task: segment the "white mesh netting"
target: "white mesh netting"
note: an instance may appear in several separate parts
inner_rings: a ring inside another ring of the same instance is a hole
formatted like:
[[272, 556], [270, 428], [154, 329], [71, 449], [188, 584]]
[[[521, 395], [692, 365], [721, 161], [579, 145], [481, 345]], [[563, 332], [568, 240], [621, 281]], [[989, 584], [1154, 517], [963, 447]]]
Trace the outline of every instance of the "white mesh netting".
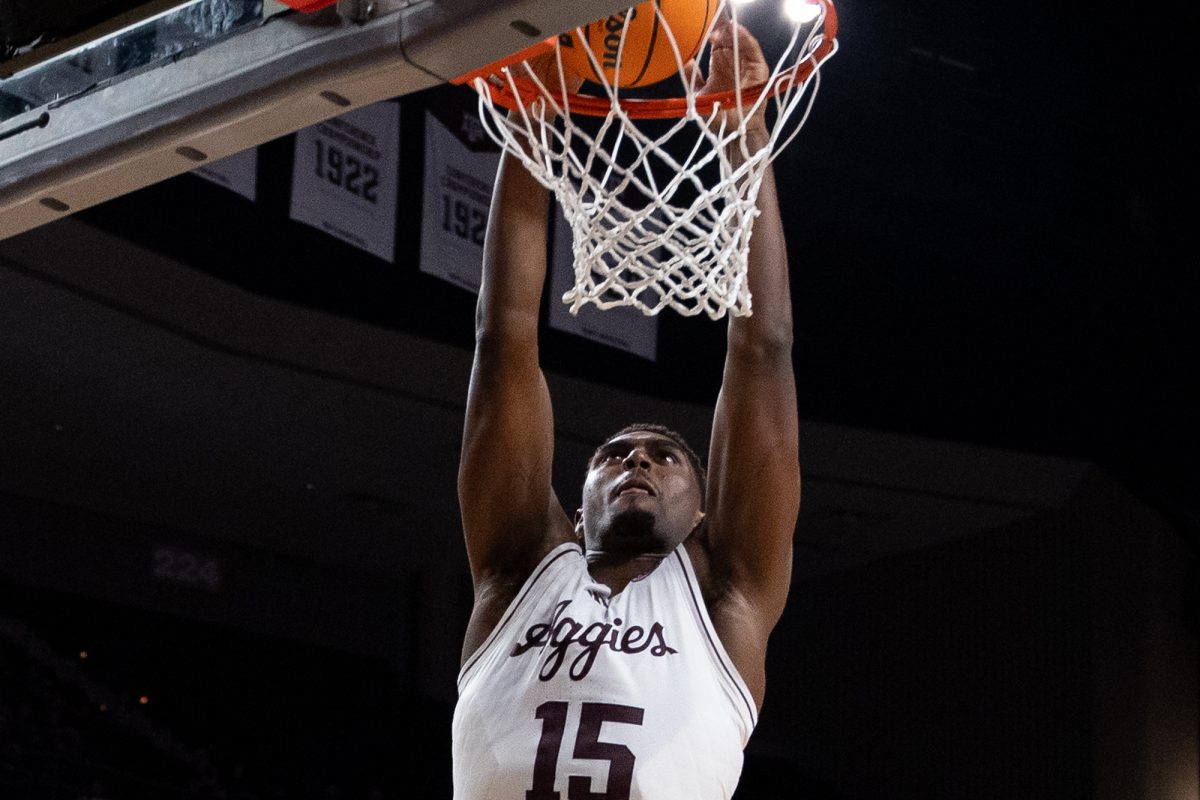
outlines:
[[[682, 96], [667, 119], [640, 119], [638, 108], [658, 108], [653, 101], [629, 98], [630, 92], [603, 78], [593, 85], [599, 99], [569, 94], [557, 45], [550, 81], [542, 81], [525, 60], [510, 65], [489, 79], [477, 78], [474, 85], [480, 96], [480, 114], [491, 137], [554, 193], [573, 234], [575, 286], [562, 297], [572, 314], [588, 303], [601, 309], [630, 305], [650, 315], [669, 307], [686, 316], [704, 313], [711, 318], [751, 314], [751, 298], [746, 279], [749, 249], [759, 188], [770, 163], [801, 129], [811, 109], [819, 81], [819, 63], [835, 50], [822, 22], [833, 7], [822, 0], [812, 21], [790, 23], [789, 39], [772, 61], [768, 89], [757, 94], [735, 89], [726, 105], [741, 111], [730, 116], [698, 94], [699, 81], [678, 80]], [[765, 110], [769, 121], [767, 145], [752, 152], [745, 137], [747, 122]], [[667, 20], [654, 8], [683, 75], [684, 62]], [[726, 12], [737, 22], [737, 3], [721, 0], [714, 18]], [[742, 85], [734, 55], [735, 88]], [[709, 49], [707, 33], [700, 57]]]

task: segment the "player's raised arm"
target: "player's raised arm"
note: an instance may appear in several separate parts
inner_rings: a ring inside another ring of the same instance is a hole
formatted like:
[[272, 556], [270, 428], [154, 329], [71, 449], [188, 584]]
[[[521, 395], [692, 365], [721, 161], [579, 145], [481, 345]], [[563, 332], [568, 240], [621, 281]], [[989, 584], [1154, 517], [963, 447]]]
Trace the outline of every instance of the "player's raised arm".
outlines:
[[[705, 540], [716, 579], [741, 601], [740, 624], [752, 626], [764, 649], [767, 635], [781, 616], [790, 584], [793, 533], [799, 509], [800, 484], [797, 401], [792, 358], [793, 332], [786, 249], [774, 178], [769, 169], [757, 194], [760, 216], [756, 219], [750, 246], [747, 278], [753, 304], [751, 317], [730, 317], [724, 375], [715, 413], [710, 446]], [[768, 69], [757, 43], [744, 29], [726, 29], [723, 36], [715, 33], [709, 82], [722, 80], [719, 71], [731, 69], [731, 37], [737, 34], [743, 79], [748, 85], [765, 79]], [[750, 120], [746, 143], [751, 153], [769, 145], [765, 119]]]
[[477, 592], [489, 585], [518, 586], [547, 548], [571, 535], [572, 526], [550, 487], [553, 438], [551, 401], [538, 358], [538, 323], [540, 302], [547, 268], [546, 251], [548, 193], [513, 156], [505, 154], [499, 166], [485, 241], [482, 279], [476, 314], [476, 346], [468, 396], [458, 482], [459, 500], [470, 567]]

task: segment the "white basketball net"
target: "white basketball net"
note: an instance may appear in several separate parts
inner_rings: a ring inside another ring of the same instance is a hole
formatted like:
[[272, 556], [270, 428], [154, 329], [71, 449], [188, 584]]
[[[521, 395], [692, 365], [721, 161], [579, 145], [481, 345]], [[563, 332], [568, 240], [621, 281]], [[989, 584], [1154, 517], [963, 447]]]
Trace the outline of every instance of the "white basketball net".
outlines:
[[[828, 0], [814, 0], [816, 19], [790, 24], [790, 41], [774, 62], [768, 87], [751, 102], [736, 89], [734, 107], [743, 109], [735, 127], [717, 123], [719, 107], [702, 113], [696, 88], [683, 81], [682, 116], [654, 122], [634, 118], [622, 102], [623, 88], [603, 79], [596, 86], [603, 91], [601, 116], [579, 113], [583, 97], [567, 94], [560, 51], [555, 47], [558, 86], [546, 86], [522, 60], [488, 79], [476, 78], [474, 85], [480, 96], [480, 115], [490, 136], [553, 192], [572, 230], [575, 284], [562, 298], [573, 315], [589, 302], [602, 309], [631, 305], [652, 316], [668, 306], [688, 317], [702, 312], [713, 318], [751, 314], [751, 299], [746, 280], [749, 248], [759, 188], [768, 166], [805, 124], [819, 85], [819, 64], [837, 49], [832, 36], [826, 38], [825, 18], [833, 12]], [[769, 144], [752, 153], [745, 143], [746, 123], [768, 103]], [[656, 4], [655, 10], [682, 74], [685, 65], [670, 28]], [[494, 100], [493, 91], [507, 89], [516, 100], [511, 112]], [[714, 19], [726, 12], [736, 21], [738, 3], [720, 0]], [[600, 62], [597, 54], [589, 50], [593, 65]], [[743, 82], [735, 68], [735, 87]], [[701, 53], [707, 53], [709, 29]], [[547, 107], [561, 123], [542, 111]]]

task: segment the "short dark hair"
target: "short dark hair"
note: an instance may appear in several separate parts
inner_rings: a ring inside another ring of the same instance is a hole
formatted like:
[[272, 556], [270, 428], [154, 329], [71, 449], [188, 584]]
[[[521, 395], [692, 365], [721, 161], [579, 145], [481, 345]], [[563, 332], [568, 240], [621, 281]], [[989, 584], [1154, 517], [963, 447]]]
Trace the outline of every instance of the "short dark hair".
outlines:
[[702, 507], [705, 503], [707, 472], [700, 458], [682, 435], [676, 431], [661, 424], [653, 423], [639, 423], [628, 425], [617, 431], [604, 440], [604, 444], [626, 434], [638, 431], [645, 431], [661, 435], [673, 441], [683, 452], [693, 470], [698, 484]]

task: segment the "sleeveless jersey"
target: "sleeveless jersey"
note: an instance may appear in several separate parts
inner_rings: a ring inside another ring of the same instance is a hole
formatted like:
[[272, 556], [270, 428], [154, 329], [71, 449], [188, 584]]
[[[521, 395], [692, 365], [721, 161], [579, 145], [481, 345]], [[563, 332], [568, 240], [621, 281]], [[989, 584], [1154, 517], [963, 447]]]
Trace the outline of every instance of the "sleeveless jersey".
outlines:
[[714, 632], [687, 552], [681, 545], [649, 574], [614, 595], [591, 579], [580, 546], [568, 542], [551, 551], [528, 578], [489, 637], [461, 668], [453, 724], [454, 799], [461, 800], [714, 800], [732, 797], [742, 769], [743, 751], [758, 717], [752, 697]]

